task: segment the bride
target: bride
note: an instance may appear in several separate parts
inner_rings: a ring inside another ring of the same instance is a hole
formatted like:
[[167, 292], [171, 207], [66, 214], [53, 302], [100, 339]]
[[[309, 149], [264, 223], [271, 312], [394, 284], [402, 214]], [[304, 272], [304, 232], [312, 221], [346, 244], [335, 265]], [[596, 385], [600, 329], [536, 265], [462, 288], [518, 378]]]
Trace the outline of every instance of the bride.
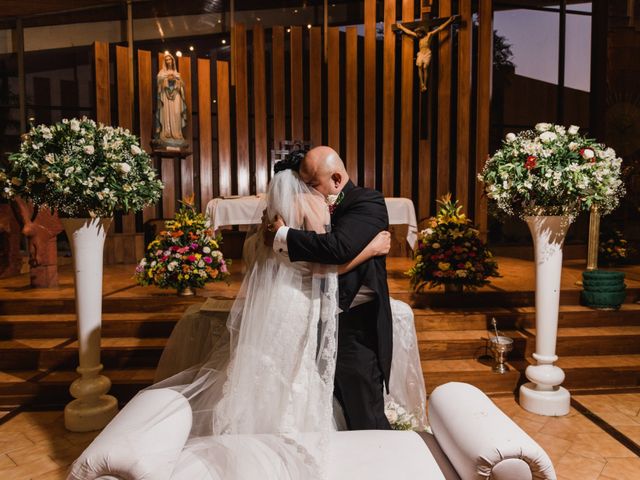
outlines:
[[[375, 256], [388, 254], [388, 242], [384, 233], [379, 235], [348, 265], [331, 266], [289, 261], [263, 244], [261, 228], [248, 240], [245, 247], [247, 271], [227, 321], [227, 329], [203, 362], [157, 383], [148, 388], [168, 388], [178, 391], [188, 399], [193, 413], [192, 427], [183, 453], [191, 456], [204, 465], [213, 479], [309, 479], [326, 477], [327, 433], [344, 428], [344, 421], [338, 403], [334, 401], [334, 375], [337, 355], [338, 275]], [[406, 411], [403, 427], [426, 428], [425, 405], [426, 395], [421, 371], [412, 312], [406, 304], [391, 300], [394, 319], [394, 353], [390, 389], [387, 399], [392, 417]], [[267, 193], [267, 214], [272, 218], [278, 213], [290, 227], [324, 233], [330, 226], [329, 210], [323, 196], [303, 183], [295, 170], [301, 156], [292, 153], [289, 158], [278, 163]], [[179, 359], [181, 352], [189, 352], [194, 338], [176, 327], [163, 357]], [[249, 438], [239, 434], [253, 434]]]

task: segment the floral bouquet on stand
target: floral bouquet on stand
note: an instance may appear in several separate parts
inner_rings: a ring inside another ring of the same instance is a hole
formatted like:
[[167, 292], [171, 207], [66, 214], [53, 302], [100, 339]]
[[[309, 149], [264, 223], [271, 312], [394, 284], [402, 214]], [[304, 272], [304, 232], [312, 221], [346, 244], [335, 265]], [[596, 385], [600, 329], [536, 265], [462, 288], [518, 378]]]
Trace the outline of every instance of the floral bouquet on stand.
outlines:
[[166, 230], [161, 231], [153, 242], [149, 244], [145, 255], [136, 268], [136, 279], [140, 285], [154, 285], [159, 287], [176, 289], [180, 295], [194, 295], [193, 288], [202, 288], [206, 283], [225, 280], [229, 277], [228, 267], [230, 260], [225, 261], [220, 250], [221, 236], [215, 236], [208, 222], [203, 214], [197, 213], [192, 200], [186, 200], [174, 219], [166, 222]]
[[438, 214], [428, 220], [428, 227], [420, 232], [414, 256], [415, 264], [407, 273], [411, 280], [412, 287], [417, 291], [421, 290], [426, 286], [433, 288], [443, 284], [446, 289], [454, 289], [460, 291], [464, 288], [473, 289], [489, 283], [488, 277], [499, 277], [496, 261], [484, 242], [480, 239], [478, 230], [474, 228], [469, 219], [462, 213], [457, 201], [452, 202], [450, 193], [438, 201], [440, 208]]
[[614, 230], [602, 234], [599, 245], [599, 258], [606, 264], [610, 264], [610, 265], [623, 263], [628, 260], [631, 255], [636, 252], [629, 246], [622, 232], [617, 229], [612, 229]]

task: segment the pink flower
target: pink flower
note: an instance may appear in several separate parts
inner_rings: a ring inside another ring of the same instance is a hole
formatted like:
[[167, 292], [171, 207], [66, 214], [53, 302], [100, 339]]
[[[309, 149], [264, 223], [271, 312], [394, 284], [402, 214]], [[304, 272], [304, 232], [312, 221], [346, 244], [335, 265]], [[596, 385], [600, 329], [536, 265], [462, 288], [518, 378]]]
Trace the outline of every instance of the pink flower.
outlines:
[[196, 256], [194, 255], [190, 255], [186, 258], [191, 262], [195, 262], [196, 260]]
[[227, 273], [228, 271], [226, 264], [223, 263], [220, 268], [220, 271], [223, 273]]
[[203, 257], [204, 262], [208, 264], [211, 264], [212, 262], [212, 258], [207, 256], [205, 257]]

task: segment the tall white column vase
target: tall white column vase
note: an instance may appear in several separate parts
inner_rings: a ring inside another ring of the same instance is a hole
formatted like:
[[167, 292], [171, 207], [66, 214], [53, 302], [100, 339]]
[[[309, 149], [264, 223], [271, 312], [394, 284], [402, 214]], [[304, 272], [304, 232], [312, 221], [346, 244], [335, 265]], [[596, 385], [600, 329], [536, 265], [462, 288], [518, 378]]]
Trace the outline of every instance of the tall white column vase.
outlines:
[[70, 393], [75, 399], [66, 406], [64, 412], [65, 426], [69, 431], [84, 432], [101, 429], [116, 415], [118, 407], [116, 398], [107, 394], [111, 386], [111, 380], [100, 374], [104, 366], [100, 363], [101, 322], [104, 243], [107, 231], [111, 223], [112, 218], [61, 218], [71, 246], [75, 279], [75, 295], [78, 330], [79, 364], [77, 371], [81, 376], [71, 384]]
[[536, 276], [535, 306], [536, 324], [536, 350], [533, 356], [538, 364], [528, 366], [525, 373], [530, 382], [520, 386], [520, 405], [528, 411], [544, 416], [559, 416], [568, 414], [570, 409], [570, 392], [561, 386], [565, 376], [564, 371], [553, 363], [558, 360], [556, 348], [562, 265], [562, 248], [566, 233], [571, 222], [571, 218], [567, 216], [534, 216], [524, 218], [527, 222], [534, 241]]

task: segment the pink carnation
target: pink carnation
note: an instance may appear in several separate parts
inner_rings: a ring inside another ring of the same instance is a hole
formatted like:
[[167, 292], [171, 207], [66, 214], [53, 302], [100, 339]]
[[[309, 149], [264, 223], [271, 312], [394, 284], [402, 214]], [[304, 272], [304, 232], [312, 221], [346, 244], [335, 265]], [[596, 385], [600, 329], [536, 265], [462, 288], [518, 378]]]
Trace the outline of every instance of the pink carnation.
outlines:
[[212, 262], [212, 258], [207, 256], [208, 257], [203, 257], [204, 262], [208, 264], [211, 264]]
[[191, 262], [195, 262], [196, 260], [196, 256], [194, 255], [190, 255], [186, 258]]

